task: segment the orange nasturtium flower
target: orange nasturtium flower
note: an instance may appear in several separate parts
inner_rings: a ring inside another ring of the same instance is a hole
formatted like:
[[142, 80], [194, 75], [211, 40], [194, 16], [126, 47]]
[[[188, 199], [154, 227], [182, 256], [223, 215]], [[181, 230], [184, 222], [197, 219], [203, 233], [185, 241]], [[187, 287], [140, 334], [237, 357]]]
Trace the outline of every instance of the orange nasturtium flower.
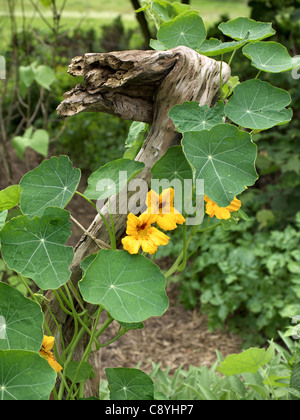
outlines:
[[211, 200], [205, 195], [204, 194], [204, 199], [206, 203], [206, 212], [211, 218], [215, 216], [216, 218], [221, 219], [228, 220], [231, 216], [230, 212], [234, 212], [239, 210], [241, 206], [241, 201], [236, 198], [226, 207], [219, 207], [216, 203]]
[[123, 248], [131, 254], [137, 254], [141, 246], [143, 251], [152, 254], [156, 252], [159, 245], [166, 245], [169, 241], [169, 237], [151, 225], [156, 222], [156, 215], [154, 215], [143, 213], [138, 217], [131, 213], [129, 213], [127, 220], [127, 227], [126, 234], [129, 236], [125, 236], [122, 240]]
[[146, 203], [148, 207], [146, 212], [151, 214], [156, 215], [156, 222], [159, 227], [166, 231], [173, 230], [177, 228], [177, 224], [182, 224], [185, 222], [185, 218], [174, 208], [174, 188], [170, 188], [166, 189], [159, 195], [154, 191], [150, 190], [147, 195]]
[[44, 335], [43, 339], [42, 346], [39, 352], [41, 356], [45, 358], [53, 369], [57, 372], [61, 371], [63, 369], [55, 359], [53, 354], [51, 351], [54, 345], [55, 338], [50, 336], [46, 336]]

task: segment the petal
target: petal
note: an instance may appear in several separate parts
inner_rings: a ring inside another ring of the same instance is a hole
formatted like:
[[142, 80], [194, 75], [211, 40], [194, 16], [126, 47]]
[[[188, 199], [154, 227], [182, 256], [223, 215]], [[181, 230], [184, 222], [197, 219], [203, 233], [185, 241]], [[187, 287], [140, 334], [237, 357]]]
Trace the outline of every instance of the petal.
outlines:
[[[146, 204], [150, 209], [151, 207], [153, 211], [151, 211], [152, 213], [158, 213], [159, 205], [159, 196], [154, 190], [150, 190], [147, 194], [146, 200]], [[155, 209], [157, 209], [157, 211], [155, 212]]]
[[146, 236], [142, 241], [142, 247], [143, 251], [148, 253], [151, 254], [155, 253], [157, 251], [158, 245], [154, 243], [150, 236]]
[[55, 359], [53, 355], [52, 355], [50, 356], [49, 356], [47, 360], [50, 366], [57, 372], [61, 371], [63, 369]]
[[43, 338], [42, 344], [42, 348], [43, 348], [45, 352], [50, 352], [54, 345], [55, 338], [51, 336], [48, 336], [44, 335]]
[[151, 239], [156, 245], [164, 245], [168, 244], [169, 240], [169, 237], [162, 232], [157, 229], [158, 228], [152, 227], [149, 231], [149, 235], [148, 235]]
[[241, 201], [236, 198], [234, 198], [234, 199], [230, 204], [230, 205], [226, 207], [230, 212], [234, 212], [239, 210], [241, 206]]
[[152, 224], [156, 222], [157, 216], [158, 215], [149, 214], [145, 212], [139, 216], [140, 226], [144, 224], [145, 224], [150, 227], [151, 225]]
[[174, 214], [176, 217], [176, 222], [177, 224], [181, 224], [185, 223], [186, 220], [185, 219], [182, 215], [183, 214], [179, 213], [174, 207]]
[[173, 230], [177, 228], [176, 219], [177, 219], [177, 215], [171, 214], [160, 214], [162, 215], [158, 215], [157, 222], [158, 226], [164, 230], [166, 231], [169, 230]]
[[162, 206], [162, 212], [165, 213], [169, 213], [171, 208], [173, 208], [174, 194], [174, 189], [172, 188], [168, 188], [170, 189], [164, 189], [159, 198], [159, 202]]
[[218, 205], [215, 211], [215, 216], [219, 219], [227, 220], [228, 219], [231, 217], [230, 212], [227, 208], [218, 207]]
[[141, 245], [142, 240], [135, 236], [125, 236], [121, 241], [123, 245], [124, 250], [128, 251], [131, 254], [137, 254]]
[[206, 205], [206, 212], [211, 218], [215, 216], [216, 204], [211, 201], [208, 201]]
[[127, 235], [129, 235], [133, 236], [137, 234], [137, 227], [140, 226], [140, 222], [139, 218], [132, 213], [129, 213], [127, 219], [127, 227], [126, 231]]

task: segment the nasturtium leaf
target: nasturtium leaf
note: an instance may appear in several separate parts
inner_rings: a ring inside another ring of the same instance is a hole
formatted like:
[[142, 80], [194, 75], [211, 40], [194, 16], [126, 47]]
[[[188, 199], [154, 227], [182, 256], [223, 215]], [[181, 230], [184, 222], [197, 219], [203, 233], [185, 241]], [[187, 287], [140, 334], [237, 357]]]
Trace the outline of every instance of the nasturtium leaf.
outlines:
[[238, 85], [225, 107], [225, 113], [230, 120], [243, 127], [248, 128], [262, 130], [268, 129], [274, 126], [284, 124], [290, 121], [292, 117], [292, 110], [284, 108], [290, 104], [291, 100], [289, 93], [284, 90], [273, 86], [266, 82], [256, 79], [252, 79]]
[[151, 39], [149, 44], [152, 49], [158, 51], [164, 51], [168, 49], [165, 45], [156, 39]]
[[286, 48], [282, 45], [278, 43], [270, 41], [271, 42], [264, 42], [262, 41], [249, 44], [243, 48], [243, 54], [251, 60], [251, 64], [256, 68], [263, 71], [268, 72], [274, 73], [283, 72], [290, 70], [300, 65], [300, 57], [291, 57]]
[[61, 156], [59, 157], [53, 157], [44, 161], [36, 168], [24, 175], [20, 182], [22, 190], [20, 207], [23, 213], [31, 217], [36, 215], [41, 217], [46, 207], [56, 207], [63, 208], [68, 204], [75, 192], [79, 183], [81, 174], [80, 169], [74, 168], [71, 162], [67, 156]]
[[252, 142], [250, 134], [244, 131], [240, 131], [237, 127], [229, 124], [221, 124], [214, 127], [209, 131], [205, 130], [198, 132], [188, 132], [184, 133], [182, 143], [184, 153], [194, 172], [194, 179], [204, 179], [204, 192], [210, 199], [222, 207], [229, 205], [236, 195], [244, 191], [246, 186], [253, 185], [257, 178], [257, 174], [255, 170], [255, 163], [257, 151], [256, 145]]
[[251, 348], [239, 354], [232, 354], [226, 357], [225, 359], [217, 369], [217, 370], [225, 375], [235, 375], [243, 373], [255, 373], [262, 367], [269, 362], [274, 355], [274, 345], [272, 342], [267, 350], [258, 348]]
[[39, 65], [35, 70], [35, 79], [38, 84], [42, 87], [48, 90], [50, 90], [51, 85], [53, 84], [56, 79], [56, 77], [55, 73], [50, 66], [44, 65]]
[[129, 129], [128, 135], [126, 140], [125, 143], [125, 147], [130, 147], [142, 137], [143, 138], [144, 137], [144, 133], [146, 132], [149, 125], [148, 124], [143, 122], [133, 121]]
[[20, 201], [21, 191], [21, 189], [19, 185], [12, 185], [0, 191], [0, 211], [8, 210], [18, 205]]
[[5, 223], [8, 212], [8, 210], [3, 210], [5, 211], [0, 211], [0, 230], [1, 230]]
[[245, 45], [248, 40], [247, 38], [246, 38], [241, 41], [236, 41], [222, 42], [216, 39], [213, 38], [206, 41], [204, 41], [199, 50], [199, 53], [204, 55], [211, 56], [215, 56], [227, 53], [238, 49]]
[[49, 141], [49, 135], [46, 130], [40, 129], [37, 130], [32, 134], [33, 131], [31, 127], [27, 129], [23, 136], [17, 136], [12, 139], [12, 144], [19, 158], [23, 161], [24, 152], [28, 147], [32, 149], [43, 156], [47, 157], [48, 153]]
[[67, 377], [73, 382], [75, 379], [75, 383], [85, 382], [86, 381], [91, 377], [95, 377], [95, 374], [93, 368], [89, 363], [85, 362], [82, 363], [78, 372], [77, 374], [77, 371], [81, 362], [77, 361], [72, 361], [67, 364], [67, 366], [65, 370], [64, 368], [64, 372]]
[[88, 179], [88, 186], [84, 193], [89, 199], [100, 200], [106, 199], [120, 192], [125, 187], [127, 183], [143, 170], [144, 166], [144, 163], [129, 159], [122, 158], [110, 162], [101, 167], [96, 171], [92, 173]]
[[79, 284], [79, 287], [84, 300], [90, 303], [102, 305], [110, 314], [117, 321], [130, 323], [143, 321], [148, 318], [154, 316], [160, 316], [165, 312], [168, 307], [168, 299], [165, 292], [165, 278], [158, 266], [140, 254], [132, 255], [125, 251], [100, 250], [87, 268], [82, 279]]
[[151, 8], [163, 22], [168, 21], [172, 19], [178, 15], [187, 11], [190, 9], [190, 6], [186, 4], [183, 4], [179, 2], [175, 2], [171, 3], [169, 1], [163, 0], [157, 0], [152, 2]]
[[142, 329], [144, 328], [144, 324], [142, 322], [134, 323], [127, 323], [119, 321], [118, 321], [120, 326], [121, 326], [127, 329]]
[[208, 105], [200, 106], [198, 102], [192, 101], [188, 102], [185, 102], [181, 105], [176, 105], [171, 109], [169, 113], [169, 117], [173, 120], [176, 130], [182, 133], [188, 131], [193, 131], [210, 130], [214, 126], [222, 123], [225, 121], [224, 104], [220, 101], [217, 105], [212, 108], [209, 108]]
[[41, 348], [43, 337], [43, 314], [39, 305], [33, 301], [24, 297], [18, 290], [4, 283], [0, 282], [0, 315], [2, 321], [0, 324], [0, 350], [17, 349], [37, 351]]
[[154, 165], [151, 170], [152, 174], [152, 179], [160, 180], [164, 179], [170, 182], [175, 179], [178, 179], [182, 181], [185, 179], [192, 179], [192, 171], [190, 166], [186, 159], [181, 146], [171, 146], [167, 151]]
[[34, 81], [35, 75], [34, 76], [34, 71], [30, 65], [28, 66], [20, 66], [19, 69], [19, 74], [20, 82], [24, 84], [26, 88], [29, 88]]
[[0, 350], [0, 400], [48, 400], [56, 380], [56, 372], [49, 364], [46, 359], [40, 356], [39, 353], [25, 350]]
[[160, 194], [165, 189], [171, 187], [175, 190], [174, 203], [175, 208], [181, 213], [183, 213], [183, 209], [188, 209], [187, 204], [185, 207], [185, 201], [191, 201], [192, 188], [191, 187], [189, 192], [186, 184], [185, 186], [185, 180], [190, 180], [190, 186], [192, 187], [193, 175], [191, 168], [185, 157], [181, 146], [171, 146], [166, 152], [154, 165], [151, 170], [152, 174], [151, 189]]
[[110, 400], [154, 400], [154, 385], [153, 381], [150, 376], [143, 372], [138, 369], [130, 368], [106, 368], [105, 371], [109, 386], [110, 392]]
[[275, 30], [272, 28], [272, 24], [270, 23], [256, 21], [247, 17], [238, 17], [238, 18], [231, 20], [227, 22], [222, 22], [218, 27], [222, 33], [238, 41], [243, 40], [249, 31], [249, 36], [248, 41], [258, 41], [269, 37], [275, 34]]
[[173, 48], [179, 46], [186, 46], [192, 49], [198, 49], [206, 38], [206, 30], [202, 19], [197, 12], [192, 12], [188, 11], [180, 14], [175, 18], [170, 21], [166, 22], [161, 25], [157, 34], [158, 40], [168, 48]]
[[1, 248], [2, 256], [8, 267], [35, 281], [40, 289], [56, 289], [68, 281], [70, 274], [69, 267], [73, 258], [73, 248], [65, 245], [71, 234], [71, 230], [70, 213], [65, 210], [53, 207], [48, 207], [45, 211], [42, 217], [35, 217], [31, 219], [26, 216], [19, 216], [7, 222], [0, 232]]

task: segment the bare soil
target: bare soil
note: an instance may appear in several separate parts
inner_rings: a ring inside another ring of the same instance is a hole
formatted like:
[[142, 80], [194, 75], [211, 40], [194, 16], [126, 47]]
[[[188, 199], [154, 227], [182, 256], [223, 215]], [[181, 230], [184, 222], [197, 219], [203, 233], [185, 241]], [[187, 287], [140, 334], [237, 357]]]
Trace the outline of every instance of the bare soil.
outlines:
[[[177, 298], [178, 292], [177, 284], [173, 283], [167, 290], [170, 303], [169, 308], [163, 316], [150, 318], [144, 322], [144, 328], [140, 330], [131, 330], [109, 346], [102, 348], [101, 366], [102, 378], [106, 367], [136, 367], [139, 363], [139, 368], [149, 374], [152, 369], [152, 362], [161, 364], [162, 369], [170, 366], [170, 375], [180, 366], [186, 370], [191, 365], [199, 367], [203, 365], [209, 367], [217, 360], [216, 349], [225, 357], [229, 354], [241, 352], [242, 339], [230, 332], [218, 330], [210, 332], [207, 326], [207, 318], [199, 310], [187, 311]], [[101, 336], [101, 342], [107, 342], [117, 333], [118, 323], [112, 323], [110, 331]]]

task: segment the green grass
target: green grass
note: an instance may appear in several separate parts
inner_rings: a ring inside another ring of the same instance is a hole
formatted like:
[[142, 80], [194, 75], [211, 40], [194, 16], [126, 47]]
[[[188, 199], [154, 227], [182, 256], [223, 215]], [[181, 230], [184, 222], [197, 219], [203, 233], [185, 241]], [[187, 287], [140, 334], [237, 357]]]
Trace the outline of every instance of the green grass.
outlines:
[[[61, 21], [61, 28], [64, 30], [72, 30], [80, 25], [80, 27], [87, 30], [92, 28], [96, 30], [97, 35], [101, 38], [101, 27], [110, 23], [119, 15], [121, 15], [123, 23], [127, 29], [139, 27], [130, 0], [112, 0], [108, 2], [107, 0], [67, 0], [66, 6], [62, 14]], [[247, 0], [191, 0], [191, 8], [198, 11], [202, 17], [207, 28], [214, 24], [219, 19], [221, 15], [228, 15], [230, 19], [240, 16], [249, 16], [249, 10], [247, 4]], [[0, 55], [4, 53], [5, 49], [10, 37], [10, 22], [8, 14], [8, 7], [7, 0], [0, 0]], [[27, 28], [34, 29], [47, 30], [47, 25], [34, 8], [30, 0], [23, 0], [25, 13], [25, 23]], [[23, 24], [21, 0], [16, 0], [16, 9], [15, 13], [18, 28], [21, 29]], [[38, 0], [33, 0], [38, 3], [45, 20], [51, 23], [52, 17], [52, 13], [51, 8], [43, 6]], [[62, 6], [63, 0], [57, 0], [58, 8]]]
[[[62, 25], [67, 28], [74, 28], [82, 18], [82, 26], [88, 28], [99, 26], [105, 24], [114, 19], [117, 15], [121, 14], [125, 24], [131, 26], [136, 24], [135, 14], [132, 8], [130, 0], [112, 0], [108, 2], [105, 0], [67, 0], [66, 6], [62, 16]], [[247, 16], [249, 12], [247, 5], [247, 0], [238, 0], [234, 1], [230, 0], [212, 0], [208, 1], [204, 0], [191, 0], [191, 8], [199, 11], [207, 27], [218, 20], [221, 14], [227, 14], [231, 18], [239, 16]], [[34, 27], [43, 28], [47, 26], [34, 10], [30, 0], [24, 0], [24, 10], [28, 19]], [[9, 25], [7, 0], [0, 0], [0, 23], [0, 27], [4, 27], [5, 31], [9, 30]], [[18, 23], [22, 22], [21, 0], [16, 0], [16, 14], [18, 19]], [[51, 19], [51, 8], [45, 7], [40, 4], [40, 8], [46, 19]], [[57, 0], [58, 7], [62, 6], [63, 0]]]

